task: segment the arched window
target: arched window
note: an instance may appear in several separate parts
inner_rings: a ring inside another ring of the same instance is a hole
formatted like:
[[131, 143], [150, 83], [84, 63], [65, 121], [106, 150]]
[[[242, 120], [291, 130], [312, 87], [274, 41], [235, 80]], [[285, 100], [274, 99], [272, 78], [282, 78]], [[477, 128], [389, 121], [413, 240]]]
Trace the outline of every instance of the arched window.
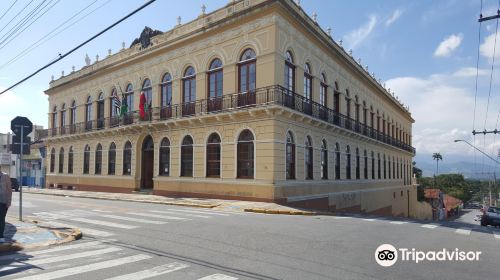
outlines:
[[61, 134], [65, 134], [66, 118], [66, 105], [64, 102], [61, 107], [60, 125], [61, 130]]
[[51, 151], [50, 158], [50, 173], [54, 173], [55, 171], [55, 150], [54, 147]]
[[217, 133], [213, 133], [209, 136], [206, 148], [206, 177], [220, 177], [221, 169], [221, 139]]
[[356, 94], [355, 99], [355, 118], [357, 131], [359, 131], [358, 127], [359, 127], [358, 125], [360, 121], [360, 105], [358, 96]]
[[348, 88], [347, 90], [346, 88], [346, 95], [345, 99], [346, 103], [346, 115], [348, 120], [346, 122], [346, 128], [351, 129], [351, 99]]
[[68, 174], [72, 174], [73, 172], [73, 167], [74, 155], [73, 148], [71, 147], [69, 148], [68, 159]]
[[181, 149], [181, 172], [180, 176], [185, 177], [192, 177], [193, 175], [193, 140], [191, 136], [187, 135], [188, 136], [185, 136], [182, 142]]
[[321, 75], [320, 86], [320, 97], [319, 95], [320, 101], [320, 105], [327, 107], [327, 87], [326, 76], [323, 72]]
[[193, 67], [189, 66], [185, 71], [182, 79], [183, 91], [182, 101], [183, 105], [182, 109], [183, 109], [182, 113], [184, 117], [185, 116], [193, 115], [195, 112], [196, 87], [196, 80], [195, 71]]
[[381, 164], [380, 153], [377, 153], [377, 163], [378, 175], [378, 179], [381, 179]]
[[351, 154], [350, 147], [351, 146], [347, 145], [346, 150], [346, 179], [351, 179]]
[[71, 104], [70, 111], [70, 133], [72, 134], [76, 132], [76, 102], [74, 99]]
[[96, 148], [95, 155], [95, 174], [101, 174], [102, 170], [102, 145], [100, 144], [98, 144]]
[[146, 78], [143, 83], [142, 87], [142, 91], [143, 91], [146, 98], [146, 109], [150, 109], [152, 105], [152, 87], [151, 82], [150, 80]]
[[217, 111], [222, 109], [223, 80], [223, 76], [222, 61], [216, 57], [210, 64], [209, 71], [207, 72], [208, 80], [208, 99], [207, 110], [211, 112], [212, 111]]
[[310, 66], [307, 62], [304, 67], [304, 96], [305, 100], [304, 107], [304, 113], [311, 115], [312, 113], [312, 105], [311, 101], [312, 95], [312, 75]]
[[61, 147], [60, 149], [59, 156], [58, 169], [58, 173], [63, 173], [64, 165], [64, 148]]
[[391, 179], [391, 172], [392, 174], [391, 169], [391, 158], [392, 157], [388, 156], [388, 179]]
[[359, 148], [356, 148], [356, 167], [355, 165], [356, 171], [355, 170], [356, 175], [356, 179], [360, 180], [360, 159]]
[[386, 170], [387, 172], [386, 167], [387, 167], [386, 162], [386, 157], [387, 156], [383, 155], [383, 173], [384, 177], [382, 178], [387, 179], [387, 174]]
[[373, 150], [371, 153], [371, 167], [372, 175], [372, 179], [376, 179], [375, 174], [375, 158]]
[[304, 156], [305, 161], [305, 165], [306, 171], [305, 169], [306, 175], [306, 179], [311, 180], [313, 179], [313, 150], [312, 141], [310, 136], [306, 136], [305, 147], [305, 158]]
[[120, 100], [118, 96], [116, 88], [113, 87], [109, 98], [110, 102], [110, 117], [113, 118], [119, 116], [120, 112]]
[[284, 86], [289, 92], [287, 93], [292, 94], [295, 90], [295, 67], [294, 63], [293, 56], [290, 51], [287, 51], [285, 55], [285, 63], [284, 82]]
[[161, 88], [161, 107], [160, 116], [161, 120], [169, 118], [172, 116], [172, 79], [170, 73], [165, 73], [162, 79]]
[[392, 179], [396, 179], [396, 162], [394, 156], [392, 161], [393, 165], [393, 170], [392, 168], [393, 172], [392, 175]]
[[131, 175], [131, 170], [132, 164], [131, 166], [132, 150], [132, 146], [130, 142], [131, 141], [127, 141], [124, 147], [123, 152], [123, 175]]
[[126, 90], [124, 94], [125, 105], [127, 110], [127, 112], [132, 112], [134, 109], [134, 92], [133, 85], [130, 83], [129, 83], [126, 88]]
[[322, 140], [321, 155], [321, 169], [322, 179], [328, 179], [328, 148], [327, 143], [325, 139]]
[[336, 143], [335, 148], [335, 179], [339, 180], [341, 178], [340, 171], [341, 171], [340, 162], [341, 158], [340, 153], [340, 147], [339, 143]]
[[251, 49], [246, 49], [241, 56], [238, 66], [238, 72], [239, 80], [238, 78], [239, 87], [238, 85], [240, 95], [238, 98], [238, 106], [243, 106], [252, 105], [256, 103], [256, 96], [254, 91], [256, 88], [256, 56], [255, 52]]
[[162, 176], [169, 176], [170, 174], [170, 143], [169, 139], [167, 137], [163, 138], [160, 144], [159, 157], [159, 175]]
[[115, 175], [116, 163], [116, 146], [114, 142], [113, 141], [110, 145], [108, 152], [108, 175]]
[[296, 161], [295, 157], [296, 153], [296, 146], [294, 138], [291, 132], [289, 130], [287, 134], [286, 145], [286, 179], [295, 179], [296, 177], [295, 173], [296, 167]]
[[58, 112], [57, 106], [55, 106], [53, 107], [52, 116], [52, 129], [55, 131], [53, 132], [57, 131], [54, 129], [57, 128], [57, 110]]
[[104, 111], [104, 93], [101, 92], [98, 97], [97, 108], [97, 128], [100, 129], [104, 128], [104, 118], [105, 120]]
[[84, 153], [83, 168], [83, 174], [89, 174], [90, 158], [90, 146], [88, 145], [86, 145], [84, 149]]
[[241, 132], [238, 139], [237, 150], [237, 178], [254, 178], [254, 136], [250, 130], [246, 129]]
[[364, 150], [364, 179], [368, 179], [368, 155], [366, 150]]
[[85, 119], [85, 126], [86, 130], [91, 130], [92, 128], [92, 97], [90, 96], [87, 97], [85, 108], [86, 108]]

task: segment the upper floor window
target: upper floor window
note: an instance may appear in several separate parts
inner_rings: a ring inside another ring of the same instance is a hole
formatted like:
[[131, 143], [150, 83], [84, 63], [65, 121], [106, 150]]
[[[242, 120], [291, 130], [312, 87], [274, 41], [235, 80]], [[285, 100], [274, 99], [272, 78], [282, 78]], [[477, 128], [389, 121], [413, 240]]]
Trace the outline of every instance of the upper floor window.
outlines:
[[321, 75], [320, 88], [320, 104], [323, 106], [327, 107], [327, 91], [328, 87], [326, 83], [326, 77], [324, 73]]
[[104, 126], [104, 117], [105, 119], [104, 112], [104, 93], [101, 92], [98, 97], [97, 108], [97, 128], [103, 128]]
[[166, 107], [172, 105], [172, 79], [170, 73], [166, 73], [163, 77], [162, 79], [161, 88], [161, 107]]
[[66, 105], [64, 102], [61, 107], [61, 114], [60, 127], [62, 127], [66, 126]]
[[134, 109], [134, 92], [133, 85], [130, 83], [129, 83], [126, 88], [126, 90], [124, 94], [124, 98], [123, 100], [125, 104], [122, 104], [123, 108], [127, 109], [126, 110], [126, 112], [132, 112]]
[[152, 87], [151, 82], [149, 79], [145, 79], [143, 83], [142, 90], [143, 91], [146, 98], [146, 103], [147, 109], [151, 108], [152, 104]]
[[182, 79], [183, 89], [182, 104], [183, 102], [183, 115], [191, 115], [195, 113], [195, 109], [196, 91], [196, 80], [195, 71], [193, 67], [189, 66], [185, 71]]
[[86, 130], [91, 130], [92, 128], [92, 106], [93, 101], [91, 96], [88, 96], [85, 107], [86, 109], [85, 119], [86, 125], [85, 124]]
[[251, 49], [246, 49], [243, 53], [240, 58], [238, 69], [239, 77], [239, 92], [244, 93], [249, 92], [255, 90], [256, 86], [256, 56], [255, 52]]
[[307, 62], [304, 67], [304, 96], [307, 100], [311, 100], [312, 88], [312, 75], [310, 66]]
[[220, 59], [216, 58], [211, 63], [209, 69], [207, 73], [208, 79], [208, 100], [209, 98], [208, 105], [208, 111], [214, 111], [222, 109], [222, 105], [223, 83], [223, 74], [222, 63]]
[[57, 126], [57, 106], [55, 106], [53, 107], [52, 116], [52, 121], [51, 119], [52, 123], [50, 124], [52, 124], [52, 128], [56, 128]]
[[76, 102], [74, 99], [71, 104], [70, 111], [70, 124], [74, 125], [75, 123], [76, 125]]
[[115, 117], [119, 116], [120, 112], [120, 101], [116, 88], [112, 88], [110, 96], [110, 117]]
[[285, 57], [285, 62], [284, 83], [284, 87], [288, 90], [292, 92], [296, 91], [295, 90], [295, 67], [293, 57], [290, 51], [287, 51]]

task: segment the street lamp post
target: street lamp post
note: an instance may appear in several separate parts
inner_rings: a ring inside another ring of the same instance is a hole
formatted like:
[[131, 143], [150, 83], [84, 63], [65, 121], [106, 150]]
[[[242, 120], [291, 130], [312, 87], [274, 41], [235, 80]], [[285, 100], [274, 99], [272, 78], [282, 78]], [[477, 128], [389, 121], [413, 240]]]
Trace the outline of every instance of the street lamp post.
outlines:
[[[463, 142], [467, 144], [487, 157], [493, 161], [497, 164], [500, 164], [500, 162], [495, 159], [481, 150], [465, 140], [457, 139], [458, 140], [454, 140], [454, 142]], [[492, 199], [491, 186], [491, 182], [490, 180], [489, 187], [489, 204], [491, 207], [492, 203]], [[494, 185], [496, 188], [496, 175], [494, 172]]]

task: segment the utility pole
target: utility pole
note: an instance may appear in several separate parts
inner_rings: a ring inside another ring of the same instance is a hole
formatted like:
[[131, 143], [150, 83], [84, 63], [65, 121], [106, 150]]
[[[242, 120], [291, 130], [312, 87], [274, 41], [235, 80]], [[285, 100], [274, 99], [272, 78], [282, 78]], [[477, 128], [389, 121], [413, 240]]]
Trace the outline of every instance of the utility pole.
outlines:
[[479, 23], [486, 21], [495, 19], [499, 19], [500, 17], [500, 10], [497, 10], [497, 15], [496, 15], [485, 17], [484, 18], [482, 14], [480, 14], [480, 19], [479, 17], [478, 22], [481, 22]]

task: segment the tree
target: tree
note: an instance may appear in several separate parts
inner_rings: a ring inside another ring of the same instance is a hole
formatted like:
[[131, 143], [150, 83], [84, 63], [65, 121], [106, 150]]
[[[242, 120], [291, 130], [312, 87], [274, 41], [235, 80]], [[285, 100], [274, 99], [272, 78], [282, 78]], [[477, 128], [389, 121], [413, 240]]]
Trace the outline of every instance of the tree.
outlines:
[[412, 162], [413, 168], [413, 174], [415, 174], [416, 178], [419, 179], [422, 177], [422, 173], [423, 173], [421, 169], [416, 166], [416, 162], [414, 161]]
[[441, 154], [439, 153], [434, 153], [432, 156], [433, 160], [436, 160], [436, 176], [438, 173], [438, 164], [439, 160], [443, 160], [443, 158]]

